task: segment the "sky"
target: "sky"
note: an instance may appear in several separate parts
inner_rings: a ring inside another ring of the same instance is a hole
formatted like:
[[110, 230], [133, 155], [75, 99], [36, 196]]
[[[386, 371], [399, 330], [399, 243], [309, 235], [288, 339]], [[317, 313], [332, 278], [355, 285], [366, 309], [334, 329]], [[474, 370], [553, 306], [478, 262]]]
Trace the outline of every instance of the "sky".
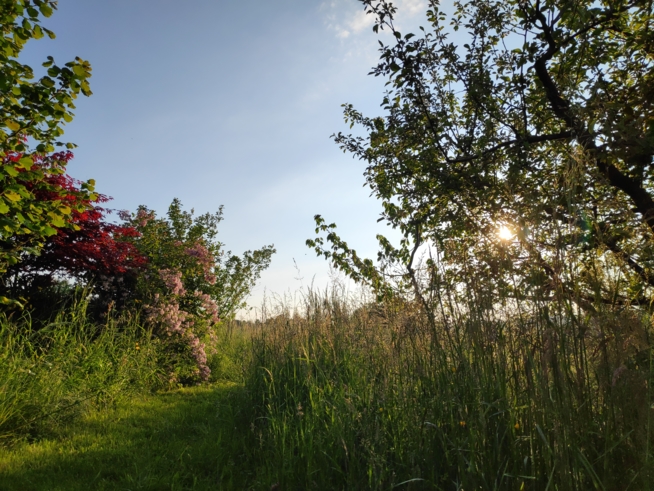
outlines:
[[[313, 216], [320, 213], [329, 223], [336, 222], [340, 236], [363, 257], [376, 257], [376, 233], [393, 234], [377, 221], [382, 208], [364, 185], [365, 163], [344, 154], [330, 138], [333, 133], [350, 131], [343, 119], [341, 104], [351, 103], [368, 116], [380, 115], [385, 80], [367, 75], [378, 59], [378, 36], [372, 32], [372, 16], [365, 14], [359, 0], [60, 0], [58, 10], [42, 24], [57, 33], [56, 40], [29, 41], [20, 60], [36, 69], [51, 54], [60, 65], [78, 56], [92, 63], [91, 98], [79, 98], [75, 119], [67, 125], [63, 140], [78, 144], [68, 171], [75, 179], [96, 179], [96, 190], [113, 198], [110, 207], [134, 211], [142, 203], [163, 216], [174, 197], [197, 213], [212, 212], [225, 205], [219, 238], [234, 254], [273, 243], [278, 251], [247, 302], [257, 308], [265, 296], [283, 295], [312, 285], [323, 289], [331, 279], [328, 264], [305, 245], [306, 239], [315, 237]], [[399, 0], [399, 26], [414, 31], [425, 22], [426, 0]]]

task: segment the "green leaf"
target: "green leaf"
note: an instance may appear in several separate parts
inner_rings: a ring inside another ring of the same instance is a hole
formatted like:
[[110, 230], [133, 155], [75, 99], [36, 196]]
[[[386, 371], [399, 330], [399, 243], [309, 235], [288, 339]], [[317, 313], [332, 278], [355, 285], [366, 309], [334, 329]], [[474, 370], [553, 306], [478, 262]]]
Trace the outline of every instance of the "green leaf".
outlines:
[[8, 120], [6, 120], [5, 123], [6, 126], [14, 132], [19, 130], [21, 126], [20, 124], [14, 121]]
[[76, 75], [81, 78], [85, 78], [87, 75], [86, 70], [80, 65], [74, 65], [72, 69], [75, 74]]
[[0, 200], [0, 214], [4, 214], [8, 213], [10, 209], [8, 205], [3, 201], [5, 200]]
[[39, 25], [35, 25], [33, 31], [33, 35], [35, 39], [40, 39], [44, 37], [44, 34], [42, 29]]
[[81, 90], [84, 95], [87, 96], [87, 97], [92, 95], [92, 90], [91, 92], [90, 87], [88, 81], [84, 80], [81, 84]]
[[15, 177], [19, 175], [19, 171], [17, 171], [14, 167], [10, 165], [7, 165], [3, 167], [4, 172], [12, 177]]
[[17, 202], [21, 200], [22, 199], [20, 195], [12, 190], [6, 190], [4, 194], [4, 196], [8, 199], [13, 202]]
[[47, 214], [50, 216], [51, 220], [51, 225], [58, 228], [61, 228], [65, 226], [65, 222], [62, 216], [58, 215], [53, 212], [51, 212]]
[[44, 3], [40, 5], [39, 4], [39, 9], [41, 12], [45, 17], [49, 17], [52, 15], [53, 11], [53, 10], [48, 4]]
[[34, 160], [30, 157], [24, 157], [18, 161], [18, 163], [17, 167], [19, 167], [26, 170], [30, 170], [34, 164]]

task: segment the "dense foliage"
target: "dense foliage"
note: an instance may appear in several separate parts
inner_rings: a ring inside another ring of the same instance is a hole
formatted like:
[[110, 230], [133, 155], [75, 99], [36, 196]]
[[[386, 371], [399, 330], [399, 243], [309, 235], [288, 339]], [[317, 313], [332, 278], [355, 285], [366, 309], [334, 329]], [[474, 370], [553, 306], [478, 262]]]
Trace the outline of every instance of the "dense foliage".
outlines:
[[[35, 82], [32, 68], [19, 62], [18, 57], [27, 40], [42, 38], [45, 34], [54, 39], [55, 34], [39, 25], [40, 17], [50, 17], [57, 2], [50, 0], [2, 1], [0, 8], [0, 24], [2, 31], [0, 44], [0, 274], [6, 271], [8, 266], [16, 264], [23, 253], [37, 253], [47, 237], [54, 236], [59, 228], [74, 227], [71, 223], [74, 211], [82, 212], [84, 200], [94, 200], [92, 179], [74, 190], [82, 199], [73, 202], [80, 207], [73, 207], [63, 198], [73, 191], [61, 187], [62, 182], [54, 177], [64, 174], [67, 161], [61, 153], [52, 154], [57, 146], [65, 145], [59, 139], [64, 133], [63, 126], [72, 120], [75, 98], [81, 93], [87, 96], [91, 94], [88, 82], [91, 70], [89, 63], [78, 58], [61, 66], [56, 65], [51, 57], [43, 64], [48, 73]], [[44, 193], [51, 194], [51, 199], [44, 200], [39, 196]], [[0, 301], [8, 303], [7, 297], [0, 297]]]
[[[341, 147], [367, 163], [366, 182], [385, 207], [381, 218], [402, 233], [404, 240], [396, 247], [380, 236], [382, 265], [404, 267], [404, 285], [426, 299], [437, 284], [473, 276], [490, 291], [508, 293], [515, 298], [548, 300], [567, 297], [587, 311], [596, 303], [649, 305], [654, 279], [654, 183], [652, 179], [654, 147], [654, 39], [652, 2], [638, 0], [598, 1], [531, 0], [455, 2], [450, 13], [436, 1], [429, 1], [428, 27], [418, 35], [400, 33], [394, 22], [396, 7], [384, 0], [361, 0], [367, 13], [375, 18], [374, 31], [390, 31], [393, 42], [380, 48], [381, 60], [371, 73], [388, 79], [383, 117], [367, 118], [350, 105], [345, 105], [345, 120], [364, 129], [366, 137], [339, 134], [334, 137]], [[332, 226], [317, 216], [317, 231], [328, 234], [308, 243], [358, 279], [364, 278], [382, 291], [388, 280], [371, 262], [360, 259], [334, 232]], [[433, 254], [417, 268], [418, 258], [427, 245]], [[496, 232], [506, 226], [503, 240]]]
[[[0, 291], [10, 298], [28, 301], [37, 291], [54, 286], [64, 278], [78, 281], [85, 285], [94, 284], [99, 287], [99, 279], [111, 277], [115, 279], [135, 276], [147, 261], [127, 239], [138, 235], [138, 231], [132, 227], [109, 222], [107, 215], [110, 211], [99, 205], [110, 200], [107, 196], [95, 193], [89, 196], [82, 192], [82, 183], [65, 174], [59, 174], [46, 177], [46, 181], [58, 191], [38, 190], [34, 196], [42, 202], [59, 201], [71, 209], [70, 226], [56, 229], [56, 234], [45, 239], [42, 247], [37, 254], [23, 254], [20, 261], [10, 266], [4, 275], [4, 280], [0, 287]], [[47, 159], [68, 162], [72, 157], [72, 153], [68, 151], [55, 154]]]
[[215, 344], [215, 326], [222, 320], [233, 318], [264, 269], [268, 267], [275, 250], [271, 245], [258, 250], [245, 252], [242, 258], [224, 251], [222, 243], [217, 240], [218, 226], [222, 219], [222, 207], [218, 212], [194, 216], [193, 212], [183, 211], [180, 200], [174, 199], [165, 218], [158, 218], [155, 212], [143, 206], [134, 214], [123, 213], [125, 229], [137, 231], [126, 241], [146, 260], [131, 291], [126, 291], [127, 284], [120, 278], [104, 278], [105, 290], [114, 290], [124, 297], [129, 295], [134, 305], [142, 305], [146, 321], [154, 326], [156, 335], [160, 336], [167, 347], [168, 359], [163, 362], [170, 372], [171, 380], [187, 382], [208, 379], [210, 371], [207, 361], [207, 347]]

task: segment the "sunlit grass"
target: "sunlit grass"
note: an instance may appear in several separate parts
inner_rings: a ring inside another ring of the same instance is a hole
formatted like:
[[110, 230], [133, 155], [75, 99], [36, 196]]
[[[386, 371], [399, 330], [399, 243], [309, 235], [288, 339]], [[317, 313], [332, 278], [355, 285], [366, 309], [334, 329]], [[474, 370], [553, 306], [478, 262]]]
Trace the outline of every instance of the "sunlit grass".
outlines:
[[84, 303], [79, 303], [64, 310], [51, 322], [37, 329], [32, 327], [29, 317], [15, 321], [0, 317], [0, 443], [8, 444], [17, 439], [36, 438], [51, 431], [59, 425], [90, 408], [100, 408], [129, 393], [151, 390], [162, 386], [163, 376], [157, 364], [157, 347], [149, 332], [142, 328], [136, 320], [108, 320], [104, 325], [96, 325], [87, 320]]
[[[349, 297], [337, 289], [324, 294], [308, 293], [294, 311], [281, 304], [258, 323], [223, 325], [210, 363], [216, 379], [213, 385], [152, 393], [153, 386], [135, 376], [132, 363], [154, 346], [144, 337], [133, 350], [134, 340], [118, 329], [110, 338], [67, 335], [50, 343], [51, 363], [61, 369], [44, 370], [32, 351], [17, 350], [15, 342], [3, 361], [4, 378], [3, 408], [14, 415], [4, 421], [12, 436], [0, 451], [0, 490], [148, 489], [240, 489], [266, 490], [400, 489], [456, 491], [645, 490], [654, 485], [652, 412], [654, 375], [648, 318], [635, 312], [602, 310], [593, 317], [577, 319], [525, 304], [519, 316], [509, 312], [479, 315], [470, 308], [431, 325], [415, 303], [379, 304]], [[132, 360], [119, 370], [106, 360]], [[26, 432], [16, 422], [37, 417]], [[85, 402], [84, 397], [97, 391], [105, 396]], [[80, 402], [70, 410], [67, 401]]]
[[281, 484], [281, 489], [346, 489], [529, 490], [642, 490], [654, 485], [652, 460], [651, 383], [654, 378], [647, 320], [627, 313], [606, 312], [580, 326], [579, 321], [534, 310], [523, 316], [476, 316], [473, 311], [432, 327], [414, 305], [362, 307], [344, 297], [308, 294], [304, 318], [282, 311], [263, 322], [255, 348], [255, 360], [247, 385], [259, 417], [253, 421], [261, 449], [257, 461], [260, 473]]
[[235, 405], [240, 387], [230, 382], [216, 385], [177, 390], [161, 394], [133, 396], [118, 403], [115, 407], [92, 412], [59, 430], [55, 435], [35, 443], [23, 443], [0, 452], [0, 487], [3, 491], [58, 490], [176, 489], [215, 490], [227, 486], [231, 489], [243, 489], [244, 483], [250, 477], [242, 466], [243, 439], [236, 434], [235, 423], [238, 409]]

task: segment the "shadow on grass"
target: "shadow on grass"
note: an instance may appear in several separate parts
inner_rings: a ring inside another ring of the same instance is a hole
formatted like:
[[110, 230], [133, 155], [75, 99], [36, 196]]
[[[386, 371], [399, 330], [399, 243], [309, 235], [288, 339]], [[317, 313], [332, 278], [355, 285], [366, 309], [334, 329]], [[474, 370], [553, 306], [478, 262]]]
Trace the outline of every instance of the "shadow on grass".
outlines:
[[98, 411], [56, 433], [56, 437], [33, 443], [22, 443], [9, 450], [0, 450], [0, 490], [6, 491], [67, 490], [187, 490], [246, 489], [253, 478], [245, 468], [250, 439], [244, 418], [239, 413], [239, 401], [243, 388], [235, 385], [222, 384], [209, 387], [201, 387], [130, 399], [117, 405], [115, 409]]

